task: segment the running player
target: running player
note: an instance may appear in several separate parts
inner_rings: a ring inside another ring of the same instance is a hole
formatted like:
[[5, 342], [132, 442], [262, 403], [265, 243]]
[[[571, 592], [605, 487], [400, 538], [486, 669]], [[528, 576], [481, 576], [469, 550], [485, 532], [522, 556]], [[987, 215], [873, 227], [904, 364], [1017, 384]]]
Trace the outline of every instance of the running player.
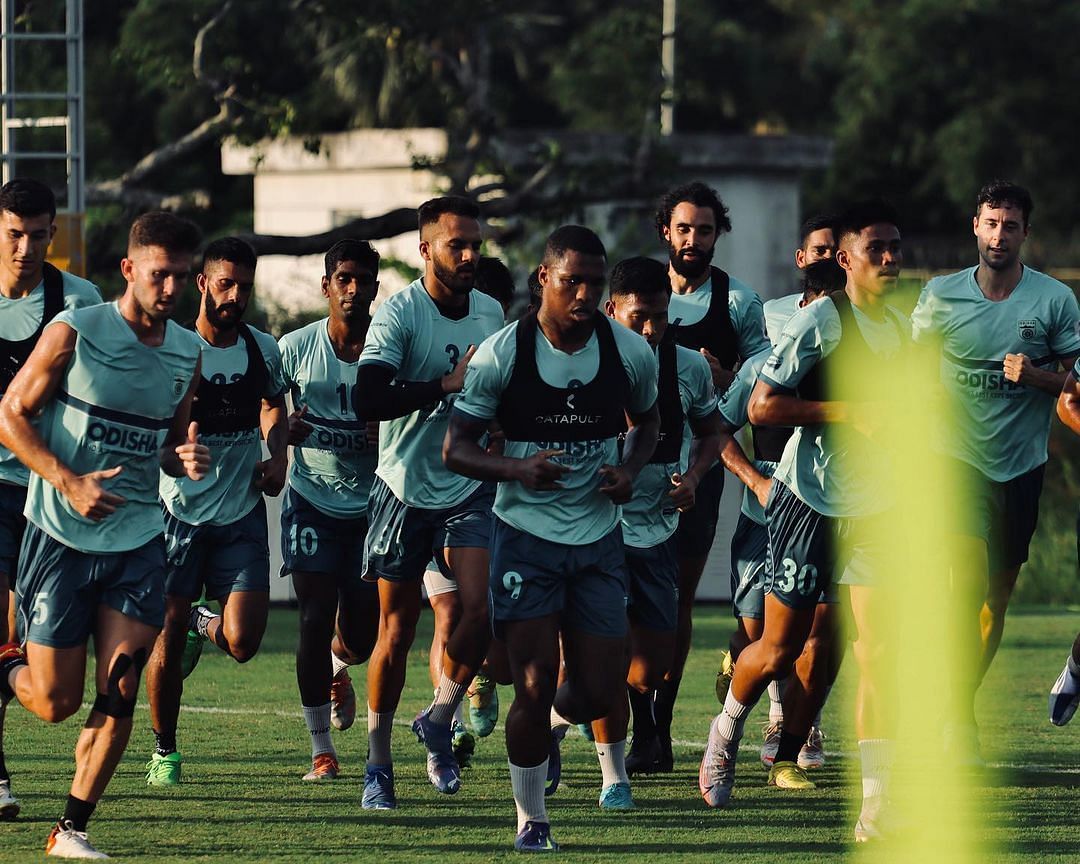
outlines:
[[[624, 692], [627, 578], [618, 506], [631, 500], [634, 480], [652, 454], [658, 435], [656, 359], [645, 341], [597, 312], [604, 286], [606, 252], [598, 237], [586, 227], [562, 226], [548, 238], [539, 274], [543, 297], [540, 309], [487, 340], [470, 364], [465, 391], [454, 410], [445, 447], [446, 465], [464, 475], [499, 482], [494, 508], [490, 589], [495, 630], [507, 644], [516, 696], [505, 721], [512, 788], [518, 816], [515, 849], [529, 852], [554, 851], [544, 798], [548, 767], [551, 709], [572, 723], [587, 722], [608, 714]], [[505, 435], [505, 456], [486, 451], [480, 442], [491, 421], [497, 419]], [[566, 683], [558, 688], [561, 631]], [[617, 454], [617, 436], [626, 433], [621, 465]]]
[[[643, 725], [635, 728], [632, 753], [646, 769], [659, 759], [659, 742], [653, 728], [649, 728], [651, 692], [661, 684], [673, 658], [678, 607], [678, 577], [674, 538], [680, 512], [692, 508], [698, 481], [713, 464], [719, 446], [719, 420], [709, 364], [701, 354], [679, 346], [668, 335], [667, 314], [671, 288], [666, 267], [653, 259], [638, 257], [619, 262], [611, 273], [606, 313], [615, 321], [643, 336], [656, 353], [658, 365], [658, 407], [661, 429], [656, 449], [636, 480], [632, 500], [623, 507], [621, 520], [629, 581], [629, 666], [627, 678], [629, 698], [645, 701], [637, 715]], [[627, 762], [624, 758], [628, 720], [628, 701], [618, 698], [613, 712], [591, 724], [604, 781], [598, 804], [604, 809], [633, 809]]]
[[94, 634], [96, 696], [76, 748], [76, 772], [64, 813], [50, 834], [46, 853], [61, 857], [104, 857], [87, 841], [87, 822], [115, 770], [129, 738], [141, 671], [164, 620], [165, 543], [158, 495], [159, 469], [198, 481], [209, 471], [210, 455], [188, 418], [199, 377], [200, 346], [193, 333], [168, 320], [189, 277], [199, 231], [190, 223], [166, 212], [141, 215], [132, 226], [121, 272], [128, 286], [118, 302], [62, 312], [48, 325], [0, 404], [0, 439], [31, 471], [25, 511], [28, 521], [20, 553], [17, 581], [19, 635], [26, 647], [11, 642], [0, 650], [0, 692], [5, 701], [15, 697], [29, 710], [48, 722], [59, 722], [74, 714], [82, 703], [89, 636]]
[[373, 586], [362, 580], [365, 536], [368, 528], [367, 497], [372, 484], [376, 455], [365, 424], [357, 415], [354, 406], [357, 365], [371, 322], [370, 306], [378, 291], [379, 253], [366, 241], [349, 239], [336, 242], [325, 254], [321, 290], [328, 303], [328, 316], [279, 339], [284, 379], [291, 396], [293, 411], [289, 418], [289, 442], [294, 449], [281, 516], [282, 571], [290, 573], [299, 606], [300, 635], [297, 649], [296, 672], [303, 714], [311, 738], [312, 768], [302, 779], [316, 781], [337, 779], [339, 764], [329, 728], [348, 729], [355, 717], [355, 695], [346, 667], [368, 659], [377, 634], [379, 598]]
[[[669, 253], [669, 274], [673, 290], [668, 316], [676, 343], [701, 352], [710, 363], [716, 392], [721, 395], [734, 378], [734, 365], [770, 347], [765, 334], [761, 301], [752, 289], [711, 264], [718, 236], [731, 230], [728, 210], [714, 190], [699, 181], [671, 189], [661, 200], [655, 218], [655, 226]], [[691, 643], [693, 602], [714, 540], [724, 477], [724, 467], [717, 462], [697, 486], [695, 506], [681, 514], [676, 539], [679, 567], [679, 615], [674, 661], [663, 685], [656, 691], [654, 709], [661, 753], [654, 770], [670, 771], [673, 764], [670, 729], [673, 709]], [[635, 711], [635, 725], [640, 709]]]
[[[1080, 634], [1078, 634], [1073, 644], [1071, 652], [1061, 673], [1051, 690], [1049, 698], [1049, 715], [1051, 723], [1058, 726], [1064, 726], [1071, 720], [1080, 704]], [[1080, 434], [1080, 361], [1077, 362], [1066, 381], [1057, 403], [1057, 413], [1062, 422], [1076, 434]], [[1080, 563], [1080, 519], [1078, 519], [1077, 530], [1077, 556]]]
[[[746, 717], [771, 680], [788, 674], [803, 650], [822, 591], [842, 572], [849, 582], [852, 609], [859, 635], [854, 648], [863, 684], [858, 691], [857, 730], [862, 760], [864, 799], [855, 839], [874, 837], [883, 800], [890, 741], [889, 717], [875, 701], [876, 663], [887, 663], [884, 642], [870, 614], [874, 589], [867, 586], [877, 568], [874, 545], [867, 540], [870, 524], [890, 506], [885, 479], [890, 466], [888, 456], [864, 434], [868, 402], [881, 400], [870, 384], [849, 381], [835, 370], [865, 369], [897, 357], [905, 343], [908, 322], [885, 304], [885, 295], [895, 285], [902, 255], [896, 215], [886, 204], [871, 202], [853, 207], [839, 220], [837, 261], [846, 273], [846, 289], [803, 308], [788, 322], [753, 391], [749, 407], [750, 420], [758, 425], [798, 427], [786, 444], [765, 507], [771, 560], [777, 563], [766, 599], [762, 638], [743, 649], [723, 709], [711, 725], [707, 749], [700, 766], [699, 788], [709, 806], [726, 807], [734, 781], [735, 762]], [[814, 788], [796, 761], [817, 708], [807, 697], [799, 674], [789, 678], [784, 725], [768, 784], [793, 789]], [[851, 562], [838, 560], [837, 539], [853, 538], [844, 554]]]
[[358, 409], [362, 417], [380, 420], [379, 459], [370, 499], [371, 525], [366, 552], [366, 578], [377, 579], [381, 606], [379, 637], [368, 668], [369, 755], [362, 806], [368, 809], [396, 808], [390, 743], [393, 719], [398, 706], [421, 603], [421, 579], [432, 554], [457, 585], [462, 614], [444, 649], [437, 693], [431, 705], [414, 720], [413, 731], [426, 746], [428, 778], [439, 792], [453, 795], [460, 787], [460, 770], [452, 750], [451, 720], [488, 649], [490, 627], [487, 606], [488, 549], [493, 488], [449, 471], [442, 463], [441, 448], [451, 407], [477, 344], [504, 325], [500, 303], [474, 289], [481, 242], [478, 207], [468, 199], [451, 196], [429, 200], [418, 208], [420, 251], [425, 263], [424, 276], [385, 301], [376, 312], [360, 362], [357, 384]]
[[974, 712], [974, 695], [1000, 644], [1006, 609], [1035, 529], [1045, 467], [1051, 411], [1080, 350], [1080, 309], [1071, 288], [1021, 263], [1021, 249], [1028, 235], [1032, 200], [1026, 188], [995, 180], [979, 191], [973, 225], [979, 258], [978, 265], [928, 281], [912, 314], [914, 340], [941, 349], [941, 383], [954, 403], [955, 422], [941, 429], [937, 449], [957, 460], [971, 499], [958, 515], [966, 521], [957, 528], [968, 541], [958, 563], [961, 587], [975, 592], [967, 630], [980, 652], [968, 680], [959, 683], [964, 728], [949, 730], [946, 743], [957, 760], [981, 763]]
[[[19, 178], [0, 187], [0, 363], [0, 397], [32, 350], [45, 326], [59, 311], [100, 303], [100, 294], [94, 284], [54, 267], [44, 260], [55, 231], [56, 202], [51, 189], [38, 181], [28, 178]], [[6, 448], [0, 447], [0, 635], [4, 643], [15, 639], [15, 566], [25, 524], [24, 511], [29, 472]], [[0, 702], [0, 818], [15, 818], [21, 806], [11, 792], [9, 774], [3, 757], [2, 738], [5, 703]]]
[[[266, 510], [262, 495], [279, 495], [286, 479], [288, 431], [280, 353], [275, 339], [242, 322], [254, 286], [256, 254], [246, 242], [229, 236], [208, 244], [196, 282], [201, 298], [194, 328], [202, 348], [202, 368], [191, 416], [198, 423], [202, 440], [210, 449], [213, 469], [201, 482], [161, 475], [160, 493], [164, 510], [167, 563], [165, 624], [147, 665], [147, 688], [156, 747], [147, 766], [147, 784], [169, 787], [180, 782], [182, 760], [176, 741], [183, 677], [182, 658], [190, 625], [199, 650], [205, 637], [238, 662], [248, 662], [256, 653], [266, 627], [269, 603], [269, 559]], [[220, 615], [203, 606], [191, 606], [203, 593], [221, 605]], [[261, 436], [265, 436], [271, 458], [261, 460]]]

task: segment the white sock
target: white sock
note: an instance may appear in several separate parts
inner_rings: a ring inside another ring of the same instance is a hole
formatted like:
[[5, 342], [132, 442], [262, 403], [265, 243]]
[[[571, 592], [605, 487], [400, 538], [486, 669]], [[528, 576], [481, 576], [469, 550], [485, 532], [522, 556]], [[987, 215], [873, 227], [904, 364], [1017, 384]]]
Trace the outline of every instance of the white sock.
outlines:
[[341, 659], [331, 650], [330, 655], [331, 655], [332, 673], [333, 677], [336, 677], [343, 670], [348, 668], [349, 664]]
[[887, 792], [889, 775], [892, 763], [893, 743], [890, 739], [865, 739], [858, 741], [860, 754], [863, 794], [863, 811], [875, 814]]
[[549, 759], [545, 759], [540, 765], [533, 767], [521, 767], [509, 763], [513, 795], [517, 813], [517, 829], [519, 833], [528, 821], [548, 823], [544, 794]]
[[567, 719], [558, 713], [553, 705], [550, 714], [550, 726], [553, 732], [565, 732], [570, 726], [574, 725]]
[[602, 788], [606, 788], [611, 785], [617, 783], [629, 784], [629, 779], [625, 769], [625, 747], [626, 743], [625, 739], [618, 742], [607, 743], [595, 742], [599, 762], [602, 772]]
[[741, 703], [733, 696], [733, 690], [729, 689], [725, 702], [723, 711], [717, 716], [715, 722], [718, 733], [727, 741], [731, 743], [736, 743], [741, 740], [746, 718], [753, 706]]
[[392, 764], [391, 749], [391, 736], [395, 711], [377, 713], [368, 705], [368, 764], [385, 766]]
[[306, 725], [311, 736], [312, 758], [318, 755], [328, 753], [336, 757], [336, 751], [332, 742], [330, 732], [330, 716], [331, 706], [329, 702], [320, 706], [302, 706], [303, 713]]
[[769, 714], [770, 723], [775, 723], [782, 724], [784, 715], [782, 703], [783, 699], [784, 687], [787, 678], [776, 680], [770, 682], [767, 689], [770, 701]]
[[442, 725], [449, 725], [454, 716], [455, 710], [461, 702], [469, 683], [460, 684], [447, 677], [444, 673], [440, 673], [440, 681], [433, 701], [427, 712], [429, 718], [432, 722]]
[[822, 704], [817, 713], [811, 725], [820, 729], [822, 713], [833, 685], [829, 685], [826, 689]]

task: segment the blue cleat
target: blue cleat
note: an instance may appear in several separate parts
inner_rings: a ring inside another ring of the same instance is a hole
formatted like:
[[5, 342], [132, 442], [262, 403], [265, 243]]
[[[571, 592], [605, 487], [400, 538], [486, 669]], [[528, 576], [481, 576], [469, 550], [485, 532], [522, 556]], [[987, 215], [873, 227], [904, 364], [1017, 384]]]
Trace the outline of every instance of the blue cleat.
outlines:
[[460, 790], [460, 769], [453, 751], [451, 724], [437, 724], [430, 721], [426, 712], [418, 714], [411, 727], [418, 740], [426, 746], [428, 752], [427, 759], [427, 776], [436, 790], [444, 794], [454, 794]]
[[631, 793], [631, 786], [627, 783], [618, 782], [609, 785], [602, 790], [598, 803], [601, 809], [617, 811], [627, 811], [636, 809]]
[[1049, 718], [1051, 723], [1056, 726], [1063, 726], [1069, 723], [1080, 705], [1080, 680], [1073, 676], [1068, 661], [1050, 691], [1049, 700]]
[[362, 799], [362, 808], [370, 810], [389, 810], [396, 809], [397, 805], [393, 781], [393, 765], [376, 765], [368, 764], [365, 770], [364, 785]]
[[568, 727], [560, 727], [551, 731], [551, 741], [549, 753], [545, 792], [545, 797], [549, 797], [555, 794], [559, 786], [561, 775], [561, 759], [560, 744], [566, 733]]
[[557, 852], [560, 846], [550, 837], [550, 823], [528, 821], [515, 839], [514, 845], [515, 851], [530, 853]]

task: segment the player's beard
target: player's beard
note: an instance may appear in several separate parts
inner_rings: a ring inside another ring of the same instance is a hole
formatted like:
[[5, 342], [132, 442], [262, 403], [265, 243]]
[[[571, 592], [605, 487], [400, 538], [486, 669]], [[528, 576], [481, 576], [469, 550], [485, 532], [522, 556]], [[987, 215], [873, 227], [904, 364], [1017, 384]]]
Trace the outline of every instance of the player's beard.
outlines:
[[466, 294], [476, 286], [476, 270], [474, 266], [467, 277], [453, 269], [445, 267], [437, 260], [432, 260], [434, 276], [454, 294]]
[[701, 276], [710, 267], [716, 245], [706, 250], [695, 249], [699, 257], [693, 261], [689, 261], [682, 257], [683, 250], [676, 250], [669, 242], [669, 260], [672, 267], [679, 276], [689, 279], [694, 279]]
[[990, 254], [989, 246], [980, 246], [979, 251], [982, 262], [991, 269], [997, 271], [1004, 271], [1008, 270], [1014, 266], [1020, 253], [1011, 251], [1000, 258], [993, 258]]
[[[242, 319], [245, 309], [235, 302], [218, 305], [215, 301], [211, 292], [207, 290], [205, 294], [205, 308], [207, 320], [214, 329], [220, 331], [235, 329]], [[230, 319], [223, 318], [221, 314], [221, 308], [233, 308], [237, 313]]]

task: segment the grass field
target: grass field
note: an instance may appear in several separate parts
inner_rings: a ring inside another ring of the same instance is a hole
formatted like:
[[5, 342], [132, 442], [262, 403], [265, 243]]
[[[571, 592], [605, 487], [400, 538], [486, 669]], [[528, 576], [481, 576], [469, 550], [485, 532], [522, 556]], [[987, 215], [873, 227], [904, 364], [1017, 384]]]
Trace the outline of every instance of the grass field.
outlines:
[[[333, 784], [307, 784], [298, 779], [308, 766], [308, 739], [299, 710], [294, 677], [295, 611], [274, 609], [262, 653], [242, 668], [209, 647], [188, 685], [180, 734], [186, 782], [173, 789], [147, 789], [142, 774], [153, 743], [143, 699], [130, 747], [91, 825], [91, 839], [99, 848], [127, 861], [326, 861], [501, 860], [511, 858], [514, 820], [501, 726], [481, 743], [458, 796], [439, 796], [429, 785], [423, 771], [423, 752], [404, 725], [430, 698], [426, 661], [430, 614], [422, 622], [394, 740], [399, 810], [369, 814], [358, 806], [367, 738], [362, 715], [353, 730], [335, 734], [344, 776]], [[712, 687], [719, 646], [726, 644], [731, 624], [725, 607], [699, 608], [695, 640], [675, 722], [676, 772], [634, 782], [637, 812], [614, 815], [598, 811], [599, 773], [593, 746], [572, 732], [565, 743], [563, 785], [548, 805], [555, 837], [563, 847], [562, 861], [615, 861], [661, 855], [664, 861], [810, 862], [840, 860], [874, 861], [881, 855], [849, 843], [856, 808], [857, 752], [849, 727], [852, 668], [847, 663], [826, 712], [828, 765], [816, 774], [820, 789], [797, 795], [767, 788], [756, 754], [758, 707], [749, 724], [732, 808], [711, 812], [697, 794], [696, 773], [710, 718], [717, 709]], [[1046, 720], [1046, 696], [1080, 622], [1077, 612], [1019, 609], [1010, 614], [1003, 648], [980, 696], [979, 712], [983, 749], [989, 765], [977, 789], [979, 861], [1076, 861], [1080, 858], [1080, 724], [1056, 730]], [[6, 754], [24, 810], [17, 822], [0, 824], [0, 861], [37, 860], [51, 824], [61, 813], [73, 766], [72, 749], [84, 716], [50, 728], [14, 705], [8, 711]], [[362, 693], [363, 671], [353, 675]], [[501, 688], [505, 708], [511, 691]]]

